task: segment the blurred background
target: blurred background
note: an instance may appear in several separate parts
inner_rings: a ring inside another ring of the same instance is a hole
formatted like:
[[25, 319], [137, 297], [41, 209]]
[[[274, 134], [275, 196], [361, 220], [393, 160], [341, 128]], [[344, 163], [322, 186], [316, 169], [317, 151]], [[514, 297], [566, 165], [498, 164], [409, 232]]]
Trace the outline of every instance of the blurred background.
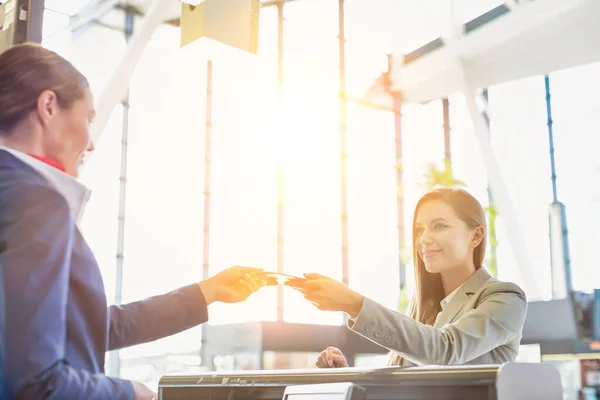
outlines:
[[[463, 186], [486, 207], [490, 234], [486, 268], [500, 279], [517, 282], [527, 292], [530, 308], [520, 360], [553, 363], [561, 371], [566, 398], [576, 398], [583, 389], [600, 384], [600, 328], [595, 288], [600, 288], [596, 250], [600, 243], [600, 72], [597, 22], [600, 9], [595, 1], [395, 0], [222, 0], [221, 7], [209, 0], [195, 7], [173, 0], [44, 0], [29, 2], [11, 0], [0, 6], [6, 47], [19, 39], [7, 35], [11, 15], [17, 27], [25, 2], [30, 15], [44, 15], [38, 29], [42, 44], [67, 58], [89, 78], [100, 111], [96, 150], [84, 167], [81, 180], [94, 191], [81, 227], [101, 265], [109, 303], [129, 302], [174, 289], [234, 265], [250, 265], [297, 275], [314, 271], [348, 283], [353, 289], [393, 309], [404, 310], [413, 291], [411, 225], [416, 201], [429, 187]], [[195, 328], [175, 336], [110, 354], [107, 373], [155, 385], [164, 373], [214, 370], [311, 368], [322, 346], [339, 344], [357, 366], [386, 365], [386, 352], [346, 331], [342, 314], [320, 312], [291, 289], [266, 288], [241, 305], [211, 305], [209, 326]], [[186, 17], [207, 20], [197, 41]], [[225, 4], [241, 22], [234, 26], [223, 17]]]

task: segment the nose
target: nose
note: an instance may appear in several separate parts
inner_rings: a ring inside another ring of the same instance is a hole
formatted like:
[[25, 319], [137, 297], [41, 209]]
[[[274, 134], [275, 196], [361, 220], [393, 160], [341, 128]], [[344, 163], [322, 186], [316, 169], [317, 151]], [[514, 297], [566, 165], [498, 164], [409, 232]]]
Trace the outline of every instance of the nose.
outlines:
[[428, 230], [424, 230], [420, 237], [419, 242], [422, 244], [431, 244], [433, 241], [431, 237], [428, 232]]
[[94, 151], [95, 147], [95, 146], [92, 140], [91, 139], [86, 150], [89, 152]]

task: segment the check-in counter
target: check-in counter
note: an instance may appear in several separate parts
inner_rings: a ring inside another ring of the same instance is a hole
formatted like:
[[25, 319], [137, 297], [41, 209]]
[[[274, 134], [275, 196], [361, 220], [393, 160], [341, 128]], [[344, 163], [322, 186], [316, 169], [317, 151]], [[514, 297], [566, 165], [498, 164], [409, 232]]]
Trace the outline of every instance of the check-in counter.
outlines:
[[192, 399], [223, 400], [275, 399], [280, 400], [365, 400], [419, 400], [423, 399], [464, 400], [472, 399], [485, 400], [542, 400], [562, 400], [563, 394], [559, 373], [552, 365], [541, 363], [508, 363], [500, 365], [417, 367], [406, 368], [392, 367], [371, 369], [357, 368], [227, 372], [220, 373], [212, 372], [196, 375], [166, 375], [159, 381], [159, 400], [188, 400]]

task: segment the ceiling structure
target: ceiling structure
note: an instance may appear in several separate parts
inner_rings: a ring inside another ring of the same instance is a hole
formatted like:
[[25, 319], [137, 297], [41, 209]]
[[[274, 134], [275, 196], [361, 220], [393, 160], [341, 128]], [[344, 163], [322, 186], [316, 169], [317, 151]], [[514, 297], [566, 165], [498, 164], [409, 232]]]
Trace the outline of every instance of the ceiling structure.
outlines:
[[[550, 0], [510, 1], [488, 0], [429, 0], [425, 2], [415, 2], [411, 0], [346, 0], [348, 5], [360, 8], [359, 18], [354, 17], [347, 23], [363, 25], [374, 32], [374, 36], [383, 41], [394, 55], [393, 72], [390, 76], [393, 88], [402, 93], [406, 102], [426, 102], [459, 91], [459, 79], [464, 67], [474, 85], [479, 88], [536, 75], [540, 75], [558, 70], [600, 61], [600, 49], [592, 38], [600, 36], [600, 28], [595, 16], [600, 15], [600, 3], [593, 0]], [[45, 0], [46, 8], [70, 16], [71, 23], [66, 29], [75, 30], [91, 22], [97, 22], [113, 8], [131, 6], [141, 15], [145, 15], [153, 0]], [[164, 0], [169, 4], [166, 8], [165, 22], [178, 26], [181, 13], [181, 2], [177, 0]], [[280, 2], [310, 2], [335, 0], [262, 0], [264, 7]]]
[[479, 17], [459, 26], [460, 30], [454, 36], [442, 36], [407, 54], [398, 54], [391, 78], [393, 89], [401, 92], [406, 102], [424, 102], [445, 97], [461, 90], [462, 73], [466, 73], [471, 84], [477, 88], [484, 88], [501, 83], [539, 75], [600, 61], [600, 50], [595, 39], [600, 36], [600, 26], [597, 22], [597, 17], [600, 13], [600, 3], [592, 0], [538, 0], [511, 7], [502, 4]]
[[[377, 37], [386, 43], [390, 51], [408, 52], [434, 39], [452, 27], [454, 23], [462, 23], [482, 14], [505, 2], [501, 0], [429, 0], [425, 2], [416, 2], [412, 0], [346, 0], [347, 8], [353, 7], [361, 9], [357, 17], [350, 17], [349, 24], [366, 26]], [[142, 14], [146, 12], [152, 3], [152, 0], [45, 0], [46, 9], [71, 16], [71, 25], [86, 23], [97, 18], [111, 8], [118, 6], [133, 6]], [[167, 22], [177, 25], [181, 12], [181, 2], [177, 0], [164, 0], [170, 3], [165, 17]], [[274, 5], [280, 2], [330, 2], [336, 0], [261, 0], [264, 6]]]

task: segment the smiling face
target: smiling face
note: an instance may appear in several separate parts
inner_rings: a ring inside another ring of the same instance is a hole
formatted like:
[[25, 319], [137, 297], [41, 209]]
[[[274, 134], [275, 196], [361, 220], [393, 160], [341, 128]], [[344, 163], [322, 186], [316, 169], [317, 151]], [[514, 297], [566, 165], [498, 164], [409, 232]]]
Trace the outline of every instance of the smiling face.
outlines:
[[417, 211], [414, 230], [414, 244], [416, 252], [425, 265], [425, 269], [431, 273], [441, 273], [449, 271], [455, 268], [460, 268], [473, 261], [473, 251], [480, 242], [484, 230], [483, 226], [470, 227], [459, 216], [452, 207], [442, 200], [435, 199], [423, 203]]

